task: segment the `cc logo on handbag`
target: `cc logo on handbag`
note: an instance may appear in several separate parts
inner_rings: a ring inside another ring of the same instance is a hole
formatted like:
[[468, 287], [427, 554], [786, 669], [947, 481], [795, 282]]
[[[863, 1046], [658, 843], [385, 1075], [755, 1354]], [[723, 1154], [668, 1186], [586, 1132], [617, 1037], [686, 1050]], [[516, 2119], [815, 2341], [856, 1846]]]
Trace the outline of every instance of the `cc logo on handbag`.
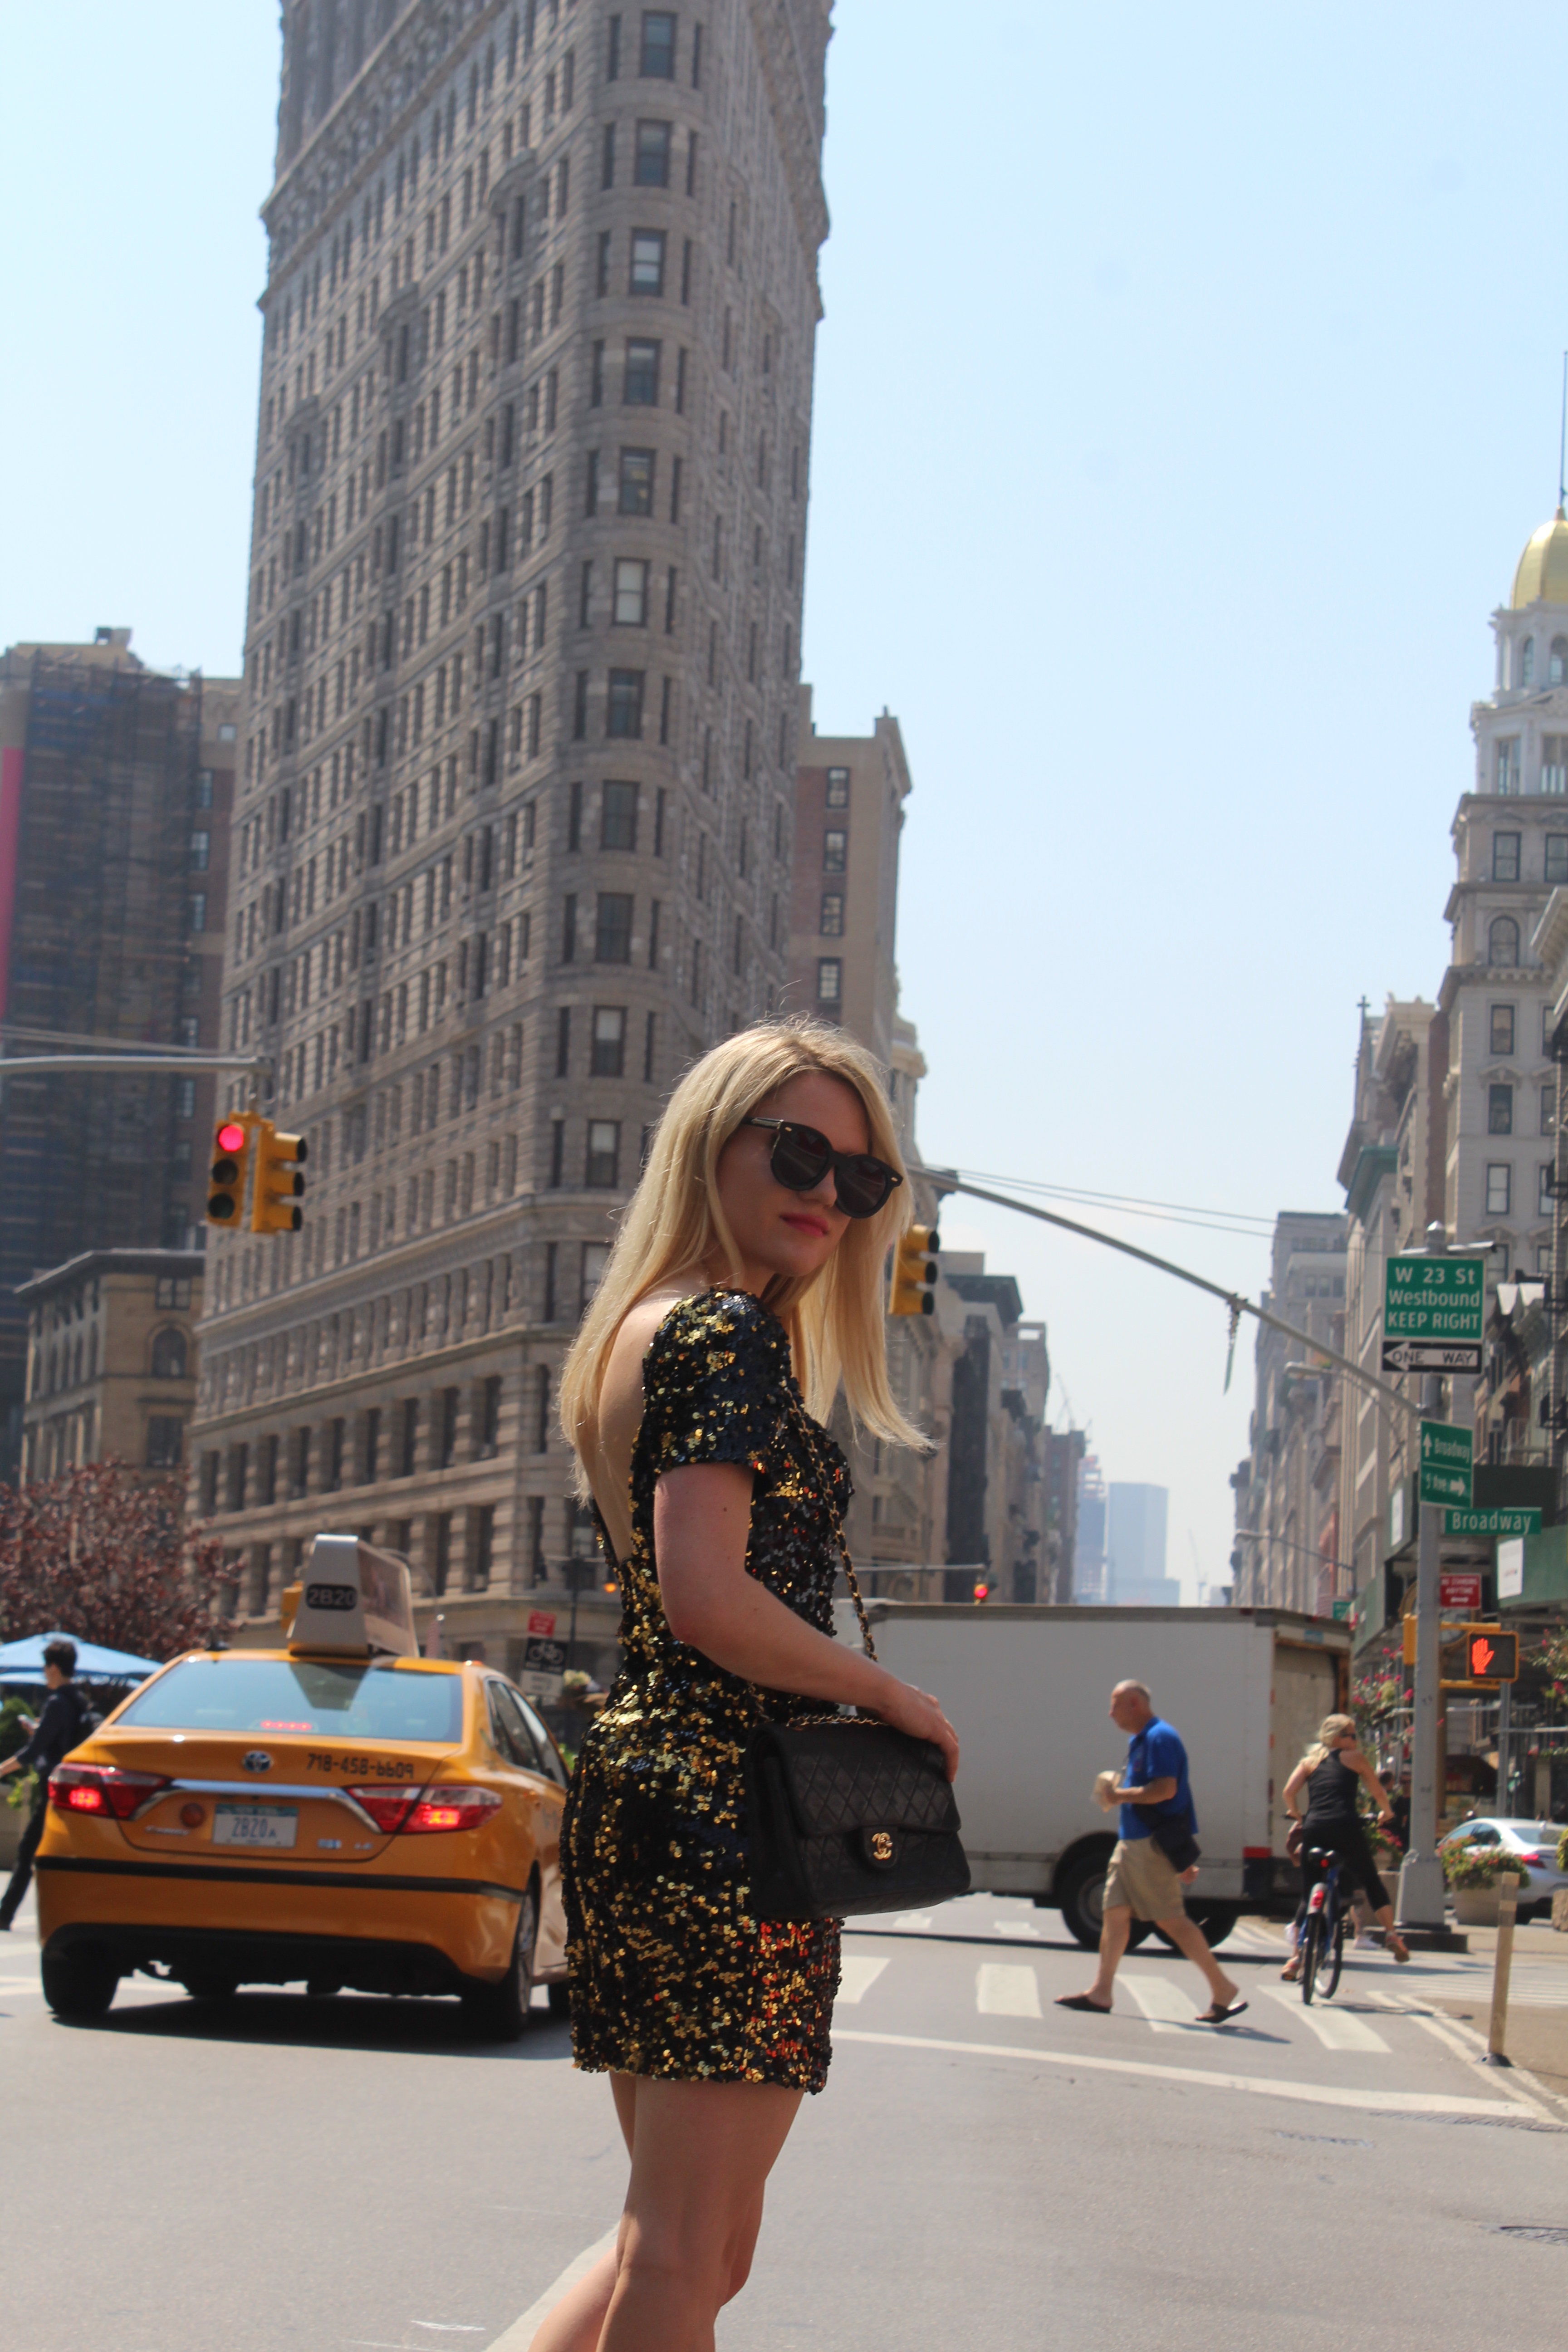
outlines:
[[892, 1835], [886, 1830], [878, 1830], [871, 1832], [868, 1843], [871, 1859], [878, 1863], [885, 1864], [892, 1861], [894, 1849]]

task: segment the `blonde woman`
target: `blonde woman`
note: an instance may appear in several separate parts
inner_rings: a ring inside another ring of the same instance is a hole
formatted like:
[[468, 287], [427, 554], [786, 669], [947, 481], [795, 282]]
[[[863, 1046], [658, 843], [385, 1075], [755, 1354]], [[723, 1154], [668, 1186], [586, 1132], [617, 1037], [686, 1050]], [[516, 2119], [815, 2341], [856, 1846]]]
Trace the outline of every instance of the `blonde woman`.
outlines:
[[[1299, 1924], [1314, 1886], [1323, 1874], [1324, 1864], [1313, 1859], [1314, 1849], [1335, 1853], [1351, 1885], [1361, 1885], [1384, 1934], [1385, 1946], [1397, 1963], [1408, 1962], [1410, 1952], [1394, 1927], [1393, 1907], [1373, 1860], [1356, 1803], [1358, 1784], [1364, 1786], [1375, 1803], [1381, 1826], [1391, 1830], [1394, 1820], [1387, 1793], [1371, 1761], [1361, 1749], [1353, 1719], [1340, 1713], [1324, 1717], [1315, 1741], [1291, 1772], [1283, 1790], [1286, 1809], [1301, 1826], [1302, 1905], [1297, 1915]], [[1300, 1973], [1300, 1954], [1293, 1954], [1281, 1974], [1293, 1982]]]
[[823, 2087], [838, 1965], [838, 1922], [759, 1922], [748, 1910], [744, 1756], [755, 1726], [848, 1703], [942, 1748], [951, 1778], [958, 1743], [937, 1702], [831, 1638], [837, 1528], [850, 1490], [846, 1461], [823, 1425], [840, 1380], [858, 1422], [893, 1444], [920, 1443], [889, 1394], [884, 1354], [883, 1260], [909, 1214], [897, 1140], [875, 1064], [841, 1031], [779, 1021], [735, 1035], [700, 1059], [675, 1090], [562, 1381], [562, 1419], [624, 1597], [624, 1669], [584, 1741], [563, 1833], [575, 2058], [579, 2067], [608, 2073], [632, 2172], [616, 2248], [548, 2315], [532, 2352], [710, 2352], [716, 2313], [744, 2284], [761, 2219], [764, 2184], [805, 2094]]

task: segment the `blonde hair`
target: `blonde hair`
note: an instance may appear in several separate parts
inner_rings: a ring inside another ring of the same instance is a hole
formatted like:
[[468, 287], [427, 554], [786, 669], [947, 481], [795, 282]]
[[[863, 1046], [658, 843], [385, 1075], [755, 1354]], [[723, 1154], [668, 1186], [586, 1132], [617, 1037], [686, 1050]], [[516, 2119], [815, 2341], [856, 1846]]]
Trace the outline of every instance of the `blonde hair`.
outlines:
[[1331, 1751], [1329, 1743], [1345, 1737], [1358, 1738], [1357, 1727], [1352, 1717], [1347, 1715], [1337, 1713], [1325, 1717], [1320, 1725], [1315, 1742], [1309, 1748], [1302, 1760], [1314, 1769], [1324, 1761]]
[[[763, 1022], [721, 1042], [695, 1063], [679, 1082], [652, 1136], [644, 1172], [623, 1216], [600, 1282], [563, 1368], [559, 1405], [563, 1430], [577, 1458], [578, 1491], [586, 1497], [585, 1463], [596, 1447], [599, 1396], [612, 1348], [627, 1312], [673, 1275], [722, 1258], [737, 1282], [742, 1270], [738, 1246], [721, 1204], [716, 1179], [720, 1154], [744, 1120], [794, 1077], [815, 1072], [837, 1079], [854, 1091], [866, 1115], [871, 1152], [904, 1173], [896, 1131], [878, 1066], [870, 1055], [840, 1030], [801, 1016]], [[888, 1385], [882, 1284], [886, 1249], [911, 1220], [911, 1201], [906, 1181], [872, 1218], [851, 1220], [837, 1249], [816, 1275], [804, 1279], [775, 1277], [763, 1301], [786, 1328], [808, 1411], [826, 1422], [841, 1379], [852, 1418], [890, 1444], [924, 1448], [927, 1442], [901, 1413]]]

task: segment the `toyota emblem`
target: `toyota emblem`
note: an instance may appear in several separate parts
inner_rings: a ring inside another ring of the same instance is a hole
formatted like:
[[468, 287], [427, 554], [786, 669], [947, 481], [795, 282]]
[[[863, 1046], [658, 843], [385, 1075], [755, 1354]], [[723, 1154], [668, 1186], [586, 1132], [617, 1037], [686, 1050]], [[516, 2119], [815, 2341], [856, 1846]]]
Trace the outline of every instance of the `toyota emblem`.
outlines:
[[243, 1768], [248, 1772], [260, 1773], [270, 1769], [273, 1759], [267, 1751], [258, 1749], [247, 1752], [243, 1759]]

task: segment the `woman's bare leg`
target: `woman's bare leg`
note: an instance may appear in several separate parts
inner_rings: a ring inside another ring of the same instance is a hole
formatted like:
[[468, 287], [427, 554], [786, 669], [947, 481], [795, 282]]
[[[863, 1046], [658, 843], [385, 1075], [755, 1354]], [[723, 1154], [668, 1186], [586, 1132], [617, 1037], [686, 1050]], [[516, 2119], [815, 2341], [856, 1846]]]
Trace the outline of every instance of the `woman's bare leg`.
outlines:
[[[611, 2248], [552, 2309], [532, 2339], [529, 2352], [596, 2352], [616, 2279], [618, 2248]], [[630, 2156], [633, 2146], [635, 2110], [635, 2082], [633, 2077], [612, 2074], [610, 2080], [617, 2117]]]
[[639, 2078], [636, 2083], [631, 2179], [619, 2238], [616, 2284], [596, 2352], [712, 2352], [714, 2315], [745, 2282], [761, 2221], [764, 2184], [794, 2121], [803, 2094], [767, 2084], [717, 2084]]

